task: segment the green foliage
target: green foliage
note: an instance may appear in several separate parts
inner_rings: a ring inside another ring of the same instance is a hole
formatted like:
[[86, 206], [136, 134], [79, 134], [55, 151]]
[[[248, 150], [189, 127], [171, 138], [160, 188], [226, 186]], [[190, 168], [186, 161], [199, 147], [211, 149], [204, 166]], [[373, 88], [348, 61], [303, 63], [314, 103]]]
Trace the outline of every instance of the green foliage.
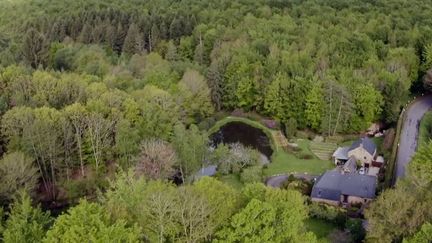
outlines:
[[420, 123], [419, 128], [418, 144], [421, 146], [427, 144], [432, 138], [432, 112], [427, 112], [423, 117]]
[[[258, 166], [260, 159], [260, 154], [255, 150], [251, 148], [246, 147], [239, 143], [224, 145], [226, 144], [220, 144], [213, 152], [211, 156], [212, 163], [218, 165], [218, 171], [223, 174], [236, 173], [240, 173], [242, 169], [251, 166]], [[246, 173], [253, 173], [250, 171]], [[255, 175], [254, 178], [258, 178]]]
[[320, 127], [322, 120], [324, 111], [323, 96], [323, 91], [321, 86], [319, 82], [315, 82], [309, 91], [306, 97], [306, 104], [305, 117], [308, 124], [312, 129], [314, 129], [318, 130]]
[[273, 226], [273, 222], [276, 221], [276, 210], [268, 203], [262, 202], [256, 199], [252, 199], [244, 209], [233, 217], [229, 228], [224, 228], [222, 231], [218, 232], [218, 237], [221, 242], [271, 242], [276, 236], [275, 228]]
[[178, 84], [179, 94], [179, 102], [181, 105], [181, 110], [186, 114], [182, 115], [183, 119], [186, 124], [195, 123], [195, 124], [212, 114], [214, 109], [211, 103], [210, 95], [210, 91], [205, 80], [203, 76], [198, 72], [194, 70], [186, 70], [182, 78]]
[[57, 218], [52, 228], [48, 231], [44, 242], [76, 242], [81, 241], [104, 242], [137, 242], [140, 238], [139, 230], [135, 227], [126, 227], [124, 221], [112, 221], [103, 207], [95, 203], [90, 203], [84, 200], [82, 200], [77, 206], [70, 209], [67, 213], [62, 215]]
[[432, 147], [432, 141], [430, 141], [426, 144], [420, 146], [416, 153], [407, 167], [407, 176], [411, 183], [413, 183], [420, 190], [424, 190], [429, 188], [432, 184], [432, 153], [431, 155]]
[[195, 184], [191, 186], [176, 187], [170, 183], [158, 181], [147, 181], [142, 178], [135, 178], [132, 173], [126, 174], [122, 173], [116, 181], [112, 183], [110, 188], [103, 199], [104, 204], [107, 210], [115, 219], [124, 220], [130, 225], [137, 224], [145, 238], [153, 242], [176, 241], [188, 242], [193, 241], [201, 241], [208, 238], [220, 226], [226, 224], [229, 217], [237, 211], [240, 205], [240, 201], [237, 191], [211, 178], [203, 178]]
[[430, 242], [432, 239], [432, 225], [429, 223], [425, 223], [418, 232], [417, 232], [411, 237], [407, 238], [402, 241], [405, 243], [423, 243]]
[[32, 195], [38, 183], [39, 177], [39, 171], [33, 163], [33, 159], [29, 158], [24, 154], [20, 152], [14, 152], [5, 155], [0, 161], [0, 205], [4, 205], [12, 201], [12, 200], [16, 195], [16, 193], [20, 191], [24, 191]]
[[4, 211], [3, 207], [0, 207], [0, 239], [2, 239], [4, 228]]
[[263, 182], [263, 171], [262, 166], [252, 166], [244, 169], [243, 170], [241, 174], [241, 181], [246, 184], [247, 183]]
[[367, 239], [373, 241], [380, 240], [385, 241], [400, 240], [404, 237], [414, 234], [418, 230], [422, 224], [431, 220], [432, 216], [428, 205], [430, 205], [432, 197], [431, 193], [426, 189], [413, 185], [410, 181], [402, 181], [397, 184], [396, 189], [391, 189], [384, 191], [370, 207], [366, 212], [365, 215], [368, 220], [369, 225], [374, 228], [374, 231], [369, 231], [367, 235]]
[[210, 206], [218, 210], [211, 214], [210, 217], [214, 224], [218, 226], [226, 225], [229, 221], [229, 219], [234, 213], [238, 211], [241, 205], [241, 197], [238, 192], [233, 188], [213, 178], [209, 177], [203, 177], [198, 181], [194, 184], [194, 188], [198, 193], [203, 195], [206, 199]]
[[307, 214], [301, 194], [294, 191], [267, 188], [262, 184], [249, 184], [244, 188], [244, 193], [248, 201], [247, 206], [232, 217], [230, 225], [221, 229], [216, 235], [219, 241], [238, 242], [280, 242], [305, 240], [309, 242], [315, 242], [317, 238], [311, 233], [306, 233], [304, 227], [303, 222]]
[[313, 184], [303, 179], [298, 179], [296, 178], [291, 174], [286, 182], [283, 183], [282, 188], [291, 190], [295, 190], [298, 191], [304, 195], [309, 196], [312, 190], [312, 188]]
[[172, 140], [174, 148], [175, 148], [178, 156], [178, 163], [183, 181], [186, 182], [187, 178], [197, 172], [203, 165], [205, 158], [207, 154], [208, 138], [206, 134], [198, 130], [197, 126], [191, 125], [187, 130], [183, 124], [177, 124], [174, 128], [174, 136]]
[[50, 217], [49, 213], [44, 212], [38, 207], [34, 208], [32, 205], [32, 202], [29, 196], [25, 193], [20, 193], [11, 207], [10, 213], [8, 218], [5, 224], [5, 228], [3, 234], [3, 238], [4, 242], [41, 242], [46, 232], [51, 224], [52, 219]]
[[74, 64], [78, 72], [90, 74], [90, 75], [103, 76], [108, 73], [110, 66], [109, 61], [103, 49], [98, 46], [90, 46], [82, 48], [76, 55], [76, 58]]
[[333, 223], [342, 227], [344, 227], [346, 222], [346, 213], [343, 209], [328, 205], [325, 204], [312, 202], [309, 206], [309, 215], [314, 218], [322, 219]]
[[345, 228], [348, 229], [351, 235], [353, 243], [354, 242], [360, 242], [364, 240], [366, 233], [363, 227], [361, 219], [348, 219], [346, 223]]
[[292, 118], [290, 118], [285, 124], [285, 133], [287, 138], [289, 139], [293, 138], [296, 134], [298, 126], [296, 120]]

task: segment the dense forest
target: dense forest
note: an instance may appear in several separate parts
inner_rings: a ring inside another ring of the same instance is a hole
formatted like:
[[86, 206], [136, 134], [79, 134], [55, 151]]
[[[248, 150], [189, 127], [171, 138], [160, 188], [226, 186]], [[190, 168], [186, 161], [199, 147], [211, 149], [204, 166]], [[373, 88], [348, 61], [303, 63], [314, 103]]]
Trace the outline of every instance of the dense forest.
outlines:
[[[403, 107], [413, 94], [426, 92], [432, 88], [432, 4], [427, 0], [183, 0], [130, 0], [126, 1], [102, 0], [51, 1], [45, 0], [0, 0], [0, 113], [1, 117], [0, 206], [0, 241], [9, 242], [257, 242], [316, 242], [316, 236], [305, 227], [304, 222], [314, 210], [334, 215], [334, 209], [315, 205], [312, 210], [309, 202], [299, 191], [267, 188], [261, 183], [250, 183], [239, 191], [212, 177], [194, 181], [195, 173], [205, 165], [218, 164], [221, 171], [240, 171], [248, 167], [251, 178], [257, 161], [256, 151], [239, 145], [210, 149], [207, 131], [223, 113], [238, 110], [259, 114], [293, 130], [306, 130], [326, 136], [364, 132], [373, 122], [381, 121], [390, 127], [395, 124]], [[366, 217], [375, 230], [367, 233], [366, 240], [372, 242], [426, 242], [432, 235], [431, 187], [432, 183], [432, 144], [422, 148], [409, 169], [411, 174], [394, 188], [384, 192], [366, 213]], [[363, 238], [355, 222], [345, 218], [342, 224], [350, 225], [352, 242]], [[44, 209], [64, 204], [71, 207], [57, 218]], [[249, 183], [258, 180], [246, 178]]]

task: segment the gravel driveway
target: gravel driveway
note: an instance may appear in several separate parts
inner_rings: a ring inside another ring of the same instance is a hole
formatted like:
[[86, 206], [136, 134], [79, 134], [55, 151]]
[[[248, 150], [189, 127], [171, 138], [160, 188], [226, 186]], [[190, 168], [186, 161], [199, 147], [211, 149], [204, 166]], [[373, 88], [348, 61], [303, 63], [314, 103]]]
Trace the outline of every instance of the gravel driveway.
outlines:
[[417, 146], [417, 142], [418, 134], [419, 124], [423, 116], [432, 106], [432, 95], [428, 95], [416, 99], [409, 107], [406, 114], [401, 133], [396, 161], [395, 180], [405, 175], [405, 169], [407, 164], [408, 164], [416, 150]]

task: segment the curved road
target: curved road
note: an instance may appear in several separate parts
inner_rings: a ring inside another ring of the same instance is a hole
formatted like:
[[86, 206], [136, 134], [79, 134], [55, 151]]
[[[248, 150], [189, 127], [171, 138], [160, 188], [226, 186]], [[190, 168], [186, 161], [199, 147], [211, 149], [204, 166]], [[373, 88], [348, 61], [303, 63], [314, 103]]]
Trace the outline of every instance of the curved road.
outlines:
[[[266, 185], [269, 186], [278, 188], [282, 186], [283, 183], [287, 180], [288, 180], [289, 174], [284, 174], [286, 175], [280, 175], [269, 177], [266, 182]], [[293, 174], [296, 178], [300, 178], [305, 179], [310, 181], [319, 176], [306, 174], [296, 173], [297, 174]]]
[[405, 168], [411, 159], [417, 148], [417, 144], [418, 132], [420, 122], [424, 115], [428, 110], [432, 108], [432, 95], [427, 95], [416, 99], [408, 108], [406, 112], [405, 119], [403, 123], [399, 144], [397, 155], [396, 164], [395, 176], [393, 181], [395, 181], [399, 178], [405, 176]]

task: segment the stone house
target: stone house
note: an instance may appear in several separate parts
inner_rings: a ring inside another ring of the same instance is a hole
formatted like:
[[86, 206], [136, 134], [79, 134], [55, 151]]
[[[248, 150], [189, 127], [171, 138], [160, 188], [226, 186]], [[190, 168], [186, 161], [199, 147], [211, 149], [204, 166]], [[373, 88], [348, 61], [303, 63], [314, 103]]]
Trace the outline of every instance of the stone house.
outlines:
[[367, 175], [363, 175], [355, 173], [342, 173], [336, 169], [326, 172], [318, 178], [313, 187], [311, 194], [311, 200], [317, 202], [322, 202], [336, 206], [362, 203], [368, 203], [376, 197], [376, 177]]
[[333, 157], [336, 165], [342, 165], [346, 163], [353, 156], [356, 160], [361, 161], [362, 165], [366, 167], [370, 167], [375, 158], [377, 154], [377, 148], [374, 142], [368, 137], [364, 137], [354, 141], [350, 147], [340, 147], [333, 153]]

